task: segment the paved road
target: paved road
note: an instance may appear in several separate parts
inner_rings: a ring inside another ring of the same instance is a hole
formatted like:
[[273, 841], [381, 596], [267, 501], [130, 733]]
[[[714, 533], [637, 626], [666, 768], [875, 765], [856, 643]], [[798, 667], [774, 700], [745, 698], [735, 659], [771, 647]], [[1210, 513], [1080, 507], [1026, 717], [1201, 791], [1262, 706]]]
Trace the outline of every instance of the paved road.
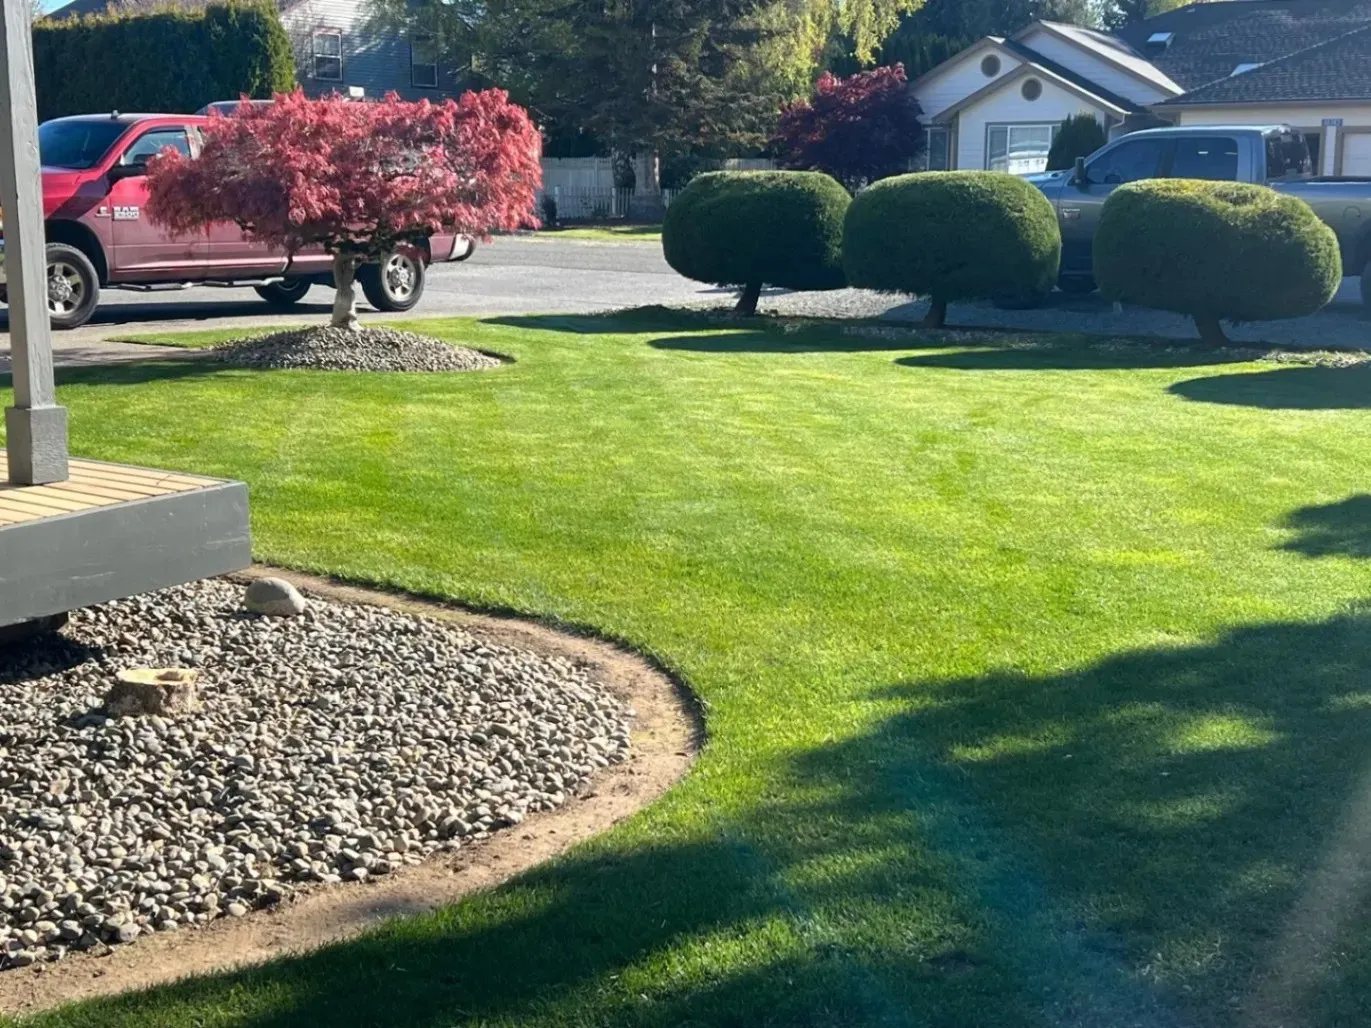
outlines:
[[[368, 315], [389, 320], [425, 316], [597, 311], [635, 305], [708, 300], [721, 292], [680, 278], [666, 264], [658, 247], [650, 243], [592, 243], [503, 237], [483, 246], [467, 262], [434, 266], [419, 306], [409, 315]], [[147, 348], [105, 343], [109, 337], [141, 332], [250, 326], [281, 320], [249, 289], [196, 288], [148, 293], [107, 290], [92, 322], [76, 331], [54, 333], [54, 348], [61, 363], [80, 363], [120, 356], [150, 356]], [[330, 290], [317, 286], [287, 318], [322, 319], [329, 313]], [[7, 318], [0, 307], [0, 371], [8, 362]]]

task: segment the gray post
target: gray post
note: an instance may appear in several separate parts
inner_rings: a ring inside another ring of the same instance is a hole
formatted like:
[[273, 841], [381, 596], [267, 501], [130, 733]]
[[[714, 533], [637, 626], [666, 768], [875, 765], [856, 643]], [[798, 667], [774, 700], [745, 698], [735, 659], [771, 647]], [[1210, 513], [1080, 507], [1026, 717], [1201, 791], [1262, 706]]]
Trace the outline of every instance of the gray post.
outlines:
[[65, 408], [56, 405], [47, 297], [45, 239], [32, 48], [30, 0], [3, 0], [3, 16], [0, 20], [0, 57], [5, 64], [0, 80], [0, 208], [2, 212], [15, 404], [5, 410], [6, 442], [10, 482], [20, 485], [62, 481], [68, 478], [67, 420]]

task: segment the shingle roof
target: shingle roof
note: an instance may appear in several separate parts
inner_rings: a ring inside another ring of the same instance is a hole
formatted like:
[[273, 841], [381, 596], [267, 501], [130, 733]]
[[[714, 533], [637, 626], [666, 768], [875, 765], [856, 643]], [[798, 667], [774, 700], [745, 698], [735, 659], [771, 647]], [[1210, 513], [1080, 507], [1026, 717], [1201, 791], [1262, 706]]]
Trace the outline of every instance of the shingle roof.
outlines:
[[[1335, 39], [1371, 24], [1371, 0], [1224, 0], [1220, 2], [1196, 3], [1120, 29], [1118, 36], [1188, 91], [1227, 78], [1240, 63], [1265, 64]], [[1146, 44], [1150, 35], [1163, 32], [1175, 34], [1165, 50]]]
[[1011, 39], [997, 41], [1006, 49], [1014, 53], [1026, 61], [1054, 74], [1087, 92], [1104, 100], [1126, 111], [1135, 112], [1143, 110], [1137, 103], [1106, 89], [1096, 82], [1046, 57], [1029, 47]]
[[1169, 106], [1226, 103], [1371, 99], [1371, 23], [1242, 73], [1225, 77], [1165, 102]]
[[[1081, 48], [1097, 53], [1103, 59], [1126, 69], [1135, 76], [1149, 81], [1167, 93], [1177, 93], [1182, 87], [1135, 49], [1131, 44], [1119, 37], [1104, 32], [1060, 22], [1042, 21], [1035, 23], [1066, 38]], [[1018, 36], [1032, 30], [1032, 25]]]

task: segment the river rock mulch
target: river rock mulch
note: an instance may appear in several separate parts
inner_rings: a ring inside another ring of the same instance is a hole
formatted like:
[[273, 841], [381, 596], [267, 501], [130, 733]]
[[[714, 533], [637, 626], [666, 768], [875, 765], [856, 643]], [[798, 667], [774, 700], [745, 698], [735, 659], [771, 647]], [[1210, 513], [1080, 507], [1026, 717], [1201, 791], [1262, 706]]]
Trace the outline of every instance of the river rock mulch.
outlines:
[[[574, 796], [597, 770], [627, 758], [631, 712], [572, 661], [484, 642], [452, 624], [375, 607], [312, 600], [300, 617], [274, 618], [243, 613], [243, 587], [213, 580], [77, 612], [61, 635], [0, 650], [0, 967], [15, 967], [132, 941], [145, 933], [175, 931], [284, 901], [300, 883], [362, 882], [476, 840]], [[170, 666], [197, 667], [200, 709], [175, 716], [109, 717], [99, 706], [120, 669]]]
[[321, 370], [417, 372], [446, 372], [485, 370], [499, 367], [503, 363], [498, 358], [473, 349], [452, 345], [432, 337], [385, 327], [364, 327], [359, 332], [326, 326], [292, 329], [266, 335], [227, 341], [208, 352], [212, 359], [235, 366], [264, 369], [286, 369], [299, 368]]

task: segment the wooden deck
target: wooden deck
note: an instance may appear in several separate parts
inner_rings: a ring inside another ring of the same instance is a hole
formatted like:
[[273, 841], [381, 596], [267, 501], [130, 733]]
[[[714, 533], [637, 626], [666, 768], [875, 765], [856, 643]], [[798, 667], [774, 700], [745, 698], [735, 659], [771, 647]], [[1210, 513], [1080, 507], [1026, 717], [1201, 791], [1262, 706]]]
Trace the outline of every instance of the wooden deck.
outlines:
[[78, 459], [70, 460], [70, 479], [65, 482], [40, 486], [17, 486], [9, 483], [6, 453], [0, 448], [0, 525], [13, 524], [158, 496], [195, 490], [219, 484], [219, 480], [175, 473]]
[[242, 569], [251, 559], [246, 486], [242, 482], [72, 458], [68, 481], [40, 486], [10, 485], [5, 451], [0, 449], [0, 626], [50, 615]]

